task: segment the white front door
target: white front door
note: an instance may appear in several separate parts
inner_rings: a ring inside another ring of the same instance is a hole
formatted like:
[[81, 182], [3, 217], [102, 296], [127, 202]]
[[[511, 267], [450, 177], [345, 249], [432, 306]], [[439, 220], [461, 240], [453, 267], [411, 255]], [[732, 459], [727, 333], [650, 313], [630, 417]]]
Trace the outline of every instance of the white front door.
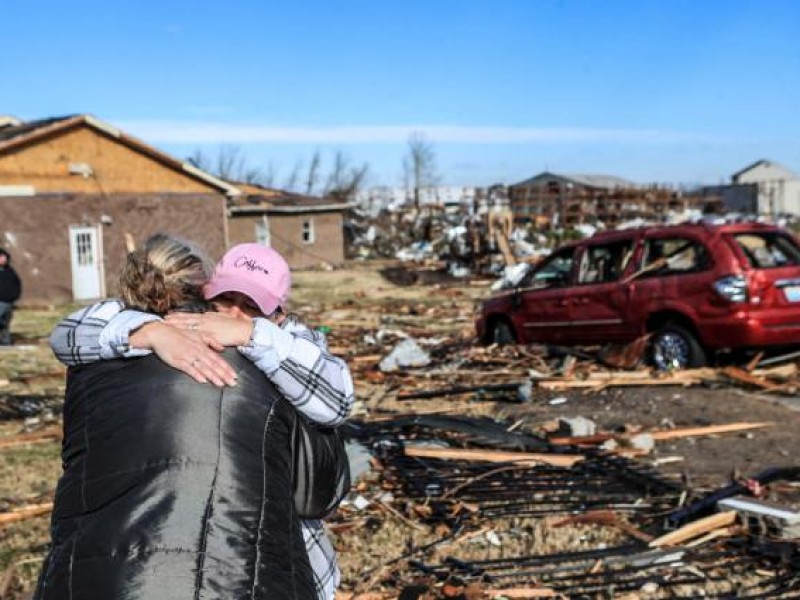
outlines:
[[73, 296], [75, 300], [89, 300], [103, 297], [102, 273], [101, 268], [102, 261], [101, 252], [101, 245], [98, 227], [92, 226], [70, 226], [70, 247]]

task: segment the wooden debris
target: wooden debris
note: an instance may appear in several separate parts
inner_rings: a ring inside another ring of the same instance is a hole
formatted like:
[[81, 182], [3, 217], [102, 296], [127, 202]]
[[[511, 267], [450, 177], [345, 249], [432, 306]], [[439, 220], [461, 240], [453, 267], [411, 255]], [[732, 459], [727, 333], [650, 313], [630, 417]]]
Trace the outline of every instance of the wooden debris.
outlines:
[[5, 570], [0, 578], [0, 599], [6, 598], [9, 591], [14, 580], [16, 573], [16, 564], [12, 563]]
[[616, 513], [610, 510], [597, 510], [588, 512], [578, 515], [568, 517], [555, 523], [553, 527], [557, 528], [574, 524], [596, 524], [610, 526], [620, 530], [638, 540], [648, 542], [653, 540], [653, 536], [642, 531], [630, 524], [620, 519]]
[[737, 367], [731, 366], [727, 366], [722, 369], [722, 373], [726, 376], [735, 381], [756, 387], [766, 390], [772, 390], [778, 386], [758, 376]]
[[518, 462], [536, 464], [545, 464], [562, 467], [570, 467], [583, 460], [583, 456], [579, 455], [530, 453], [486, 450], [448, 448], [407, 447], [403, 450], [406, 456], [425, 458], [434, 458], [448, 460], [456, 460], [494, 462]]
[[[737, 422], [733, 423], [691, 428], [684, 428], [645, 432], [656, 441], [663, 441], [691, 437], [737, 432], [775, 426], [770, 422]], [[548, 438], [551, 443], [562, 445], [596, 445], [611, 439], [623, 442], [638, 434], [616, 434], [606, 433], [589, 436], [557, 437]]]
[[518, 599], [555, 598], [560, 596], [555, 590], [548, 588], [512, 588], [514, 589], [494, 590], [484, 590], [490, 599], [500, 599], [505, 598], [517, 600]]
[[649, 544], [650, 547], [655, 548], [678, 545], [720, 528], [728, 527], [735, 524], [737, 519], [737, 515], [736, 511], [727, 511], [714, 514], [704, 518], [699, 519], [653, 540]]
[[520, 387], [521, 383], [494, 383], [490, 384], [463, 386], [455, 386], [447, 388], [427, 390], [416, 390], [405, 392], [401, 392], [397, 394], [397, 400], [401, 401], [405, 400], [433, 398], [454, 395], [473, 393], [493, 392], [512, 391], [516, 392]]
[[610, 367], [624, 369], [635, 369], [641, 362], [644, 356], [648, 346], [650, 334], [640, 337], [628, 344], [609, 344], [603, 347], [598, 354], [598, 360], [602, 363]]
[[749, 361], [745, 368], [746, 372], [752, 373], [756, 369], [758, 365], [761, 361], [764, 355], [764, 351], [760, 351]]
[[54, 441], [62, 439], [63, 433], [61, 425], [37, 431], [4, 438], [0, 438], [0, 449], [10, 448], [30, 444]]
[[42, 515], [49, 514], [53, 509], [53, 502], [45, 503], [21, 507], [5, 513], [0, 513], [0, 527]]

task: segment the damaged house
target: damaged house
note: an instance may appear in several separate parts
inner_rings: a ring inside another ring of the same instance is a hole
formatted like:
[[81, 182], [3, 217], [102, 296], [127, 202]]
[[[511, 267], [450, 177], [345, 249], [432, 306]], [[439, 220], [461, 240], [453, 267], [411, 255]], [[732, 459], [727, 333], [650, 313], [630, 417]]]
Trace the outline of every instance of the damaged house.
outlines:
[[294, 269], [314, 268], [320, 265], [339, 265], [344, 262], [344, 235], [343, 214], [351, 205], [333, 199], [301, 195], [251, 184], [234, 183], [243, 194], [230, 200], [228, 211], [229, 244], [254, 242], [273, 247], [284, 256]]
[[86, 301], [115, 294], [116, 278], [126, 257], [128, 238], [137, 243], [161, 230], [198, 242], [215, 259], [231, 244], [253, 242], [270, 245], [283, 254], [294, 270], [344, 262], [343, 212], [349, 205], [329, 199], [303, 196], [257, 186], [226, 181], [171, 156], [88, 114], [25, 122], [9, 117], [0, 117], [0, 247], [7, 248], [24, 283], [23, 303]]
[[75, 115], [27, 122], [6, 118], [0, 122], [0, 242], [11, 253], [24, 287], [23, 302], [57, 302], [90, 300], [114, 293], [115, 281], [126, 255], [126, 236], [138, 242], [161, 229], [198, 242], [213, 256], [219, 256], [227, 245], [225, 215], [227, 199], [241, 194], [236, 187], [152, 147], [91, 115]]
[[545, 172], [509, 187], [509, 195], [515, 220], [519, 222], [532, 222], [538, 227], [572, 227], [583, 224], [602, 224], [611, 229], [629, 221], [640, 220], [653, 223], [667, 222], [670, 216], [692, 210], [711, 211], [719, 202], [719, 198], [699, 195], [689, 195], [673, 189], [655, 186], [641, 186], [616, 176], [596, 174], [573, 174]]

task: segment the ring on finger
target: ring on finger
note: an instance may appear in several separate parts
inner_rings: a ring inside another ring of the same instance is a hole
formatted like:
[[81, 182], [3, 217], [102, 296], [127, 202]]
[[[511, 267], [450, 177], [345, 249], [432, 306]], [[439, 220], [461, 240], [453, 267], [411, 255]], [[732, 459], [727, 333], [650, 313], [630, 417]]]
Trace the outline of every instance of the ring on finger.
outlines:
[[199, 329], [199, 324], [196, 322], [190, 322], [188, 326], [189, 329], [194, 331]]
[[196, 368], [197, 365], [201, 362], [199, 358], [196, 358], [191, 361], [190, 365], [192, 368]]

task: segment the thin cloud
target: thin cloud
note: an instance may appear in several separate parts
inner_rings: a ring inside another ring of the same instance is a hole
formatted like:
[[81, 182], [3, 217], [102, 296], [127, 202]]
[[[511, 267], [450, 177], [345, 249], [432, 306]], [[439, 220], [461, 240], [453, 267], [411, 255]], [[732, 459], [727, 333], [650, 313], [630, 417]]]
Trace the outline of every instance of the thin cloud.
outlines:
[[362, 126], [301, 126], [237, 125], [209, 122], [115, 120], [123, 129], [155, 143], [198, 144], [225, 143], [248, 144], [266, 143], [271, 144], [388, 144], [405, 143], [413, 132], [423, 132], [430, 141], [441, 143], [498, 144], [561, 143], [593, 142], [612, 143], [654, 143], [709, 142], [708, 136], [692, 133], [656, 130], [589, 128], [552, 128], [440, 125]]

